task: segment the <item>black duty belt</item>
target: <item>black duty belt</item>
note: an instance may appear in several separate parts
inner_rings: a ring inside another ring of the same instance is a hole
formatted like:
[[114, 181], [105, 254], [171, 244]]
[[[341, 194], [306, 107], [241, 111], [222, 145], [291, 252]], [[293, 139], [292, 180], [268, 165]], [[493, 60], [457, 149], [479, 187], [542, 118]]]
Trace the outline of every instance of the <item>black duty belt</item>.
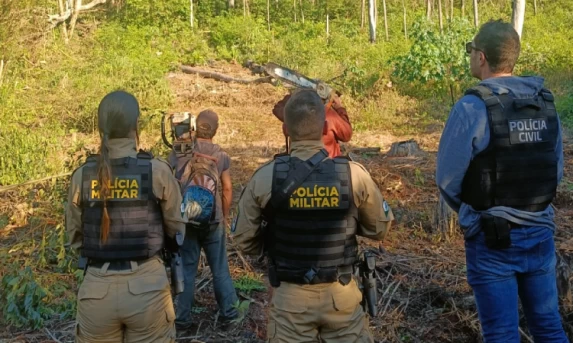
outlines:
[[138, 266], [140, 266], [154, 259], [150, 258], [150, 259], [144, 260], [134, 261], [126, 260], [104, 261], [97, 261], [91, 262], [87, 265], [90, 267], [98, 268], [102, 268], [104, 264], [109, 262], [109, 266], [107, 270], [116, 271], [130, 270], [131, 268], [131, 262], [135, 262]]
[[353, 265], [349, 265], [347, 266], [343, 266], [327, 268], [312, 268], [308, 270], [295, 270], [277, 269], [277, 279], [280, 281], [298, 284], [312, 284], [310, 285], [325, 283], [332, 283], [338, 281], [345, 285], [350, 282], [353, 271]]

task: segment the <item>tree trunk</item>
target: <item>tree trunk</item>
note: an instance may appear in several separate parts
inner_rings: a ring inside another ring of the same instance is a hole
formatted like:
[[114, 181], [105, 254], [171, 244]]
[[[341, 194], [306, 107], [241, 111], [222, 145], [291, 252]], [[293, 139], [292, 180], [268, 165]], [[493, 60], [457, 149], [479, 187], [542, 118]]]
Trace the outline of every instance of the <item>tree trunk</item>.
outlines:
[[446, 20], [449, 20], [449, 3], [448, 5], [449, 0], [445, 0], [444, 7], [444, 12]]
[[525, 0], [513, 0], [512, 23], [513, 26], [521, 38], [524, 21], [525, 9]]
[[407, 23], [407, 13], [406, 11], [405, 0], [402, 0], [403, 10], [403, 19], [404, 31], [405, 39], [408, 40]]
[[70, 23], [70, 29], [69, 38], [71, 39], [73, 36], [73, 34], [77, 20], [82, 4], [82, 0], [75, 0], [74, 3], [72, 11], [74, 11], [73, 12]]
[[268, 31], [270, 31], [270, 0], [267, 0], [267, 21]]
[[451, 0], [450, 5], [450, 21], [453, 21], [454, 15], [454, 0]]
[[329, 38], [329, 15], [327, 12], [326, 17], [326, 37]]
[[427, 13], [426, 11], [427, 19], [429, 20], [431, 19], [432, 9], [432, 5], [431, 0], [427, 0]]
[[364, 28], [365, 20], [365, 1], [367, 0], [362, 0], [361, 3], [361, 28]]
[[235, 6], [235, 0], [228, 0], [228, 8], [234, 8]]
[[464, 17], [465, 15], [465, 0], [461, 0], [461, 17]]
[[438, 0], [438, 5], [439, 19], [440, 33], [443, 33], [443, 22], [442, 5], [442, 0]]
[[479, 24], [478, 11], [478, 0], [473, 0], [474, 14], [474, 24], [476, 28], [477, 28]]
[[443, 240], [448, 241], [459, 231], [458, 217], [457, 213], [450, 208], [440, 195], [439, 199], [433, 218], [434, 229], [440, 234]]
[[376, 42], [376, 27], [375, 12], [376, 0], [368, 0], [369, 6], [369, 22], [370, 40], [371, 44]]
[[[65, 24], [65, 22], [62, 26], [62, 34], [64, 37], [64, 38], [66, 45], [69, 41], [69, 38], [67, 28]], [[65, 11], [64, 9], [63, 0], [58, 0], [58, 4], [60, 12], [60, 15], [63, 16]], [[1, 72], [0, 74], [1, 76]]]
[[304, 13], [304, 10], [302, 0], [299, 0], [299, 5], [301, 12], [301, 18], [303, 25], [305, 21]]
[[386, 41], [390, 40], [389, 39], [388, 24], [387, 14], [386, 1], [387, 0], [382, 0], [383, 2], [383, 9], [384, 19], [385, 29]]
[[534, 14], [536, 17], [537, 13], [537, 0], [535, 0], [533, 1], [534, 7]]
[[[190, 25], [192, 30], [194, 30], [194, 6], [193, 1], [195, 0], [190, 0]], [[234, 7], [234, 0], [232, 0], [229, 1], [229, 6], [231, 6], [231, 1], [232, 1], [232, 7]]]
[[293, 0], [293, 6], [294, 20], [295, 24], [297, 21], [297, 13], [296, 4], [297, 0]]

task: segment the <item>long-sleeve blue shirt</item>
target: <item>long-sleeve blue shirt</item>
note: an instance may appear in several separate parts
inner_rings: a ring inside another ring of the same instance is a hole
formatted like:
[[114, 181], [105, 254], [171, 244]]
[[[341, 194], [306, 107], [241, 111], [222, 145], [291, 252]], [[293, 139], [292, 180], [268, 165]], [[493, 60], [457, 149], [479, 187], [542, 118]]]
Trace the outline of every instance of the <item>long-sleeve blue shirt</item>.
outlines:
[[[490, 140], [490, 130], [486, 107], [483, 101], [474, 95], [466, 95], [457, 102], [452, 109], [441, 137], [438, 151], [437, 162], [436, 181], [441, 195], [450, 207], [458, 212], [460, 225], [464, 231], [465, 239], [472, 237], [480, 231], [480, 212], [475, 210], [469, 205], [461, 201], [462, 183], [467, 170], [473, 158], [488, 147]], [[530, 98], [536, 96], [543, 87], [544, 79], [540, 77], [522, 77], [511, 76], [486, 79], [479, 84], [489, 87], [497, 95], [506, 91], [515, 98]], [[502, 217], [517, 224], [532, 226], [542, 226], [555, 230], [553, 207], [549, 206], [543, 211], [537, 212], [522, 211], [502, 206], [497, 206], [484, 211], [495, 216]], [[563, 174], [563, 147], [561, 133], [561, 125], [558, 120], [558, 134], [555, 152], [558, 160], [557, 176], [559, 183]]]

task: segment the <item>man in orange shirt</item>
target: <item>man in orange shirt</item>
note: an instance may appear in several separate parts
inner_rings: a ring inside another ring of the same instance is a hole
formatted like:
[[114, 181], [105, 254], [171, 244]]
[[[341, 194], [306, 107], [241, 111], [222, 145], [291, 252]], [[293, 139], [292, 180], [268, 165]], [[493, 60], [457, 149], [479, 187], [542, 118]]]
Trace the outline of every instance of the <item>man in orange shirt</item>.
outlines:
[[[334, 94], [330, 101], [325, 105], [326, 113], [326, 121], [322, 137], [322, 141], [326, 150], [331, 158], [342, 155], [338, 141], [346, 142], [350, 141], [352, 134], [352, 128], [346, 110], [342, 105], [340, 98]], [[272, 113], [284, 124], [282, 126], [285, 137], [289, 136], [284, 123], [284, 109], [287, 102], [290, 98], [292, 94], [288, 94], [274, 106]]]

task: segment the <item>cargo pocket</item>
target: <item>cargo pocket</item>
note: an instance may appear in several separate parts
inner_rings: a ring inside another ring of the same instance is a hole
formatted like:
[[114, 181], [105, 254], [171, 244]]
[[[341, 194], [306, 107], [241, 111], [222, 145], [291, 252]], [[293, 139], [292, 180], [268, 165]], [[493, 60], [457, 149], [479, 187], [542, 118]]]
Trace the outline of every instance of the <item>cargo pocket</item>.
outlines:
[[158, 291], [169, 291], [169, 282], [167, 277], [163, 277], [155, 275], [150, 275], [127, 281], [130, 293], [134, 295], [138, 295], [151, 292]]
[[102, 299], [107, 295], [109, 287], [109, 283], [95, 282], [84, 282], [80, 287], [78, 294], [78, 301], [86, 300], [91, 299], [98, 300]]
[[306, 312], [308, 307], [306, 297], [302, 296], [297, 296], [290, 294], [281, 294], [280, 292], [276, 292], [272, 302], [275, 308], [280, 311], [285, 311], [291, 313], [302, 313]]
[[362, 300], [362, 294], [356, 285], [355, 280], [349, 284], [341, 289], [337, 292], [334, 292], [332, 296], [334, 309], [337, 311], [353, 312]]

